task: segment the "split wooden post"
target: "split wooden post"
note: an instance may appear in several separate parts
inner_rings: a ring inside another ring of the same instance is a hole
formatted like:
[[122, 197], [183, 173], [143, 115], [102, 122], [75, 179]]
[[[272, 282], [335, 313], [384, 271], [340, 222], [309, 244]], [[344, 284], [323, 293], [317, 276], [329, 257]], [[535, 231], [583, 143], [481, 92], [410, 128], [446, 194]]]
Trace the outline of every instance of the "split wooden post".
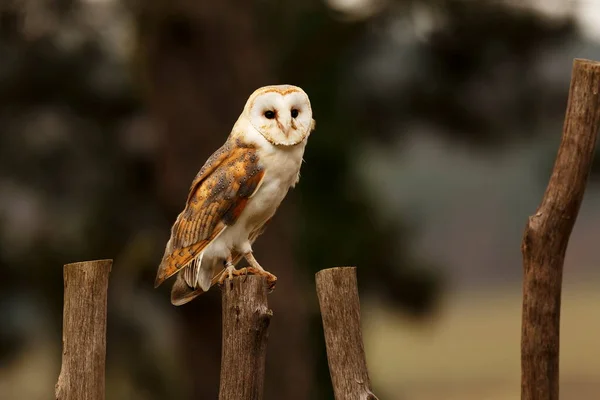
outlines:
[[570, 88], [562, 138], [550, 180], [540, 205], [535, 214], [529, 217], [525, 230], [521, 246], [524, 270], [521, 357], [522, 378], [521, 383], [521, 400], [557, 400], [559, 396], [559, 342], [561, 297], [563, 264], [568, 242], [580, 208], [593, 158], [598, 130], [600, 126], [600, 63], [587, 60], [576, 59], [573, 64]]
[[63, 349], [61, 370], [55, 389], [56, 400], [105, 400], [106, 321], [107, 315], [107, 295], [109, 275], [112, 265], [112, 260], [97, 260], [64, 265]]
[[255, 275], [233, 277], [232, 281], [226, 280], [222, 290], [222, 353], [219, 400], [259, 400], [263, 398], [264, 380], [268, 333], [268, 329], [273, 312], [268, 308], [266, 278]]
[[372, 392], [367, 367], [360, 324], [360, 308], [355, 267], [338, 267], [319, 271], [316, 275], [317, 293], [322, 317], [329, 368], [336, 400], [376, 400], [377, 398]]

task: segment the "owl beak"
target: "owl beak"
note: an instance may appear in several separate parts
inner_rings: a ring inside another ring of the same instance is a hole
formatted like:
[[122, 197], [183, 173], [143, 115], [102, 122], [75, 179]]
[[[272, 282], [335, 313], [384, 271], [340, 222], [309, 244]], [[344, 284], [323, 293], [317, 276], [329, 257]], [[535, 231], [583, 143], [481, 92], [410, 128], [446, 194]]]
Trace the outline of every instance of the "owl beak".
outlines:
[[297, 129], [297, 125], [294, 119], [291, 119], [290, 123], [286, 126], [288, 126], [288, 128], [285, 132], [286, 137], [290, 137]]
[[287, 131], [284, 126], [279, 120], [278, 118], [277, 120], [277, 124], [279, 129], [287, 135]]
[[296, 128], [293, 120], [284, 117], [281, 121], [278, 118], [277, 122], [279, 129], [284, 133], [286, 137], [289, 137], [290, 133], [292, 133], [292, 130], [295, 130]]

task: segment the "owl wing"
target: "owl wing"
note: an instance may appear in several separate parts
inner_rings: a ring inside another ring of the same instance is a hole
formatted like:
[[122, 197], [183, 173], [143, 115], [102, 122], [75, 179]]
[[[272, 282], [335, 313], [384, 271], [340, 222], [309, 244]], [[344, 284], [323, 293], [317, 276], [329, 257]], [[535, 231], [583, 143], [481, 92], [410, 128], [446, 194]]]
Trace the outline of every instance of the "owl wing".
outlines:
[[[180, 272], [178, 277], [172, 288], [171, 295], [171, 302], [175, 305], [182, 305], [192, 300], [205, 292], [200, 288], [194, 288], [194, 286], [184, 274], [189, 269], [192, 269], [189, 274], [193, 277], [196, 273], [193, 269], [198, 268], [199, 264], [195, 264], [188, 267], [186, 271]], [[264, 232], [265, 229], [270, 220], [270, 219], [252, 231], [249, 237], [250, 244], [253, 244], [257, 237]], [[217, 283], [221, 275], [225, 269], [223, 268], [219, 270], [215, 270], [211, 283], [211, 287]], [[232, 252], [232, 262], [235, 267], [241, 260], [244, 254], [236, 252]]]
[[254, 148], [247, 146], [233, 146], [227, 143], [212, 155], [202, 168], [192, 183], [185, 208], [179, 215], [171, 230], [171, 236], [167, 244], [163, 258], [159, 267], [155, 283], [156, 287], [180, 270], [194, 262], [203, 250], [229, 226], [233, 225], [246, 206], [248, 201], [260, 185], [264, 176], [264, 170], [259, 164], [259, 158]]

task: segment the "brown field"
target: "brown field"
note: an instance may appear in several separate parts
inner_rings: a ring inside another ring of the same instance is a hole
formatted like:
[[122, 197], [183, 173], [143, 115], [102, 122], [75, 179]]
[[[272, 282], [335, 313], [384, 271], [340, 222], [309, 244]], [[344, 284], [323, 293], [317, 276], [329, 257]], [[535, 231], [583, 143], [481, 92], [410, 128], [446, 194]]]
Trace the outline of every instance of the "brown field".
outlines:
[[[520, 360], [521, 286], [449, 294], [437, 317], [428, 323], [418, 324], [382, 308], [380, 304], [363, 304], [362, 312], [365, 344], [371, 378], [379, 398], [394, 400], [515, 400], [520, 398]], [[563, 292], [561, 327], [561, 399], [566, 400], [600, 398], [600, 280], [594, 279], [584, 283], [566, 283]]]

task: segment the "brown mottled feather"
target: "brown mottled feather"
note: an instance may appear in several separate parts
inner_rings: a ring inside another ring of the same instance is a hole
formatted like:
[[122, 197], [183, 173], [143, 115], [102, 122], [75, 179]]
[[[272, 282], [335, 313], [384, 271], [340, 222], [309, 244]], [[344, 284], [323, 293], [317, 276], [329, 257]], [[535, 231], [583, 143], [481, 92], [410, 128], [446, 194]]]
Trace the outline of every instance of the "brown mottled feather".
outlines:
[[[172, 287], [171, 296], [171, 302], [176, 305], [182, 305], [205, 293], [201, 288], [194, 289], [187, 284], [183, 276], [183, 271], [179, 273], [177, 280]], [[261, 235], [265, 230], [267, 225], [270, 221], [269, 219], [259, 227], [252, 231], [249, 238], [250, 244], [253, 244], [257, 237]], [[242, 254], [234, 251], [232, 254], [232, 264], [236, 267], [243, 257]], [[211, 287], [215, 285], [218, 281], [225, 268], [223, 268], [215, 271], [213, 278], [211, 282]]]
[[248, 200], [258, 187], [264, 175], [264, 171], [259, 164], [255, 148], [237, 142], [232, 144], [228, 141], [225, 145], [215, 152], [208, 160], [197, 175], [191, 186], [185, 208], [179, 215], [171, 230], [171, 238], [167, 244], [163, 258], [159, 267], [155, 283], [156, 287], [180, 270], [190, 264], [226, 227], [234, 224], [245, 207]]

